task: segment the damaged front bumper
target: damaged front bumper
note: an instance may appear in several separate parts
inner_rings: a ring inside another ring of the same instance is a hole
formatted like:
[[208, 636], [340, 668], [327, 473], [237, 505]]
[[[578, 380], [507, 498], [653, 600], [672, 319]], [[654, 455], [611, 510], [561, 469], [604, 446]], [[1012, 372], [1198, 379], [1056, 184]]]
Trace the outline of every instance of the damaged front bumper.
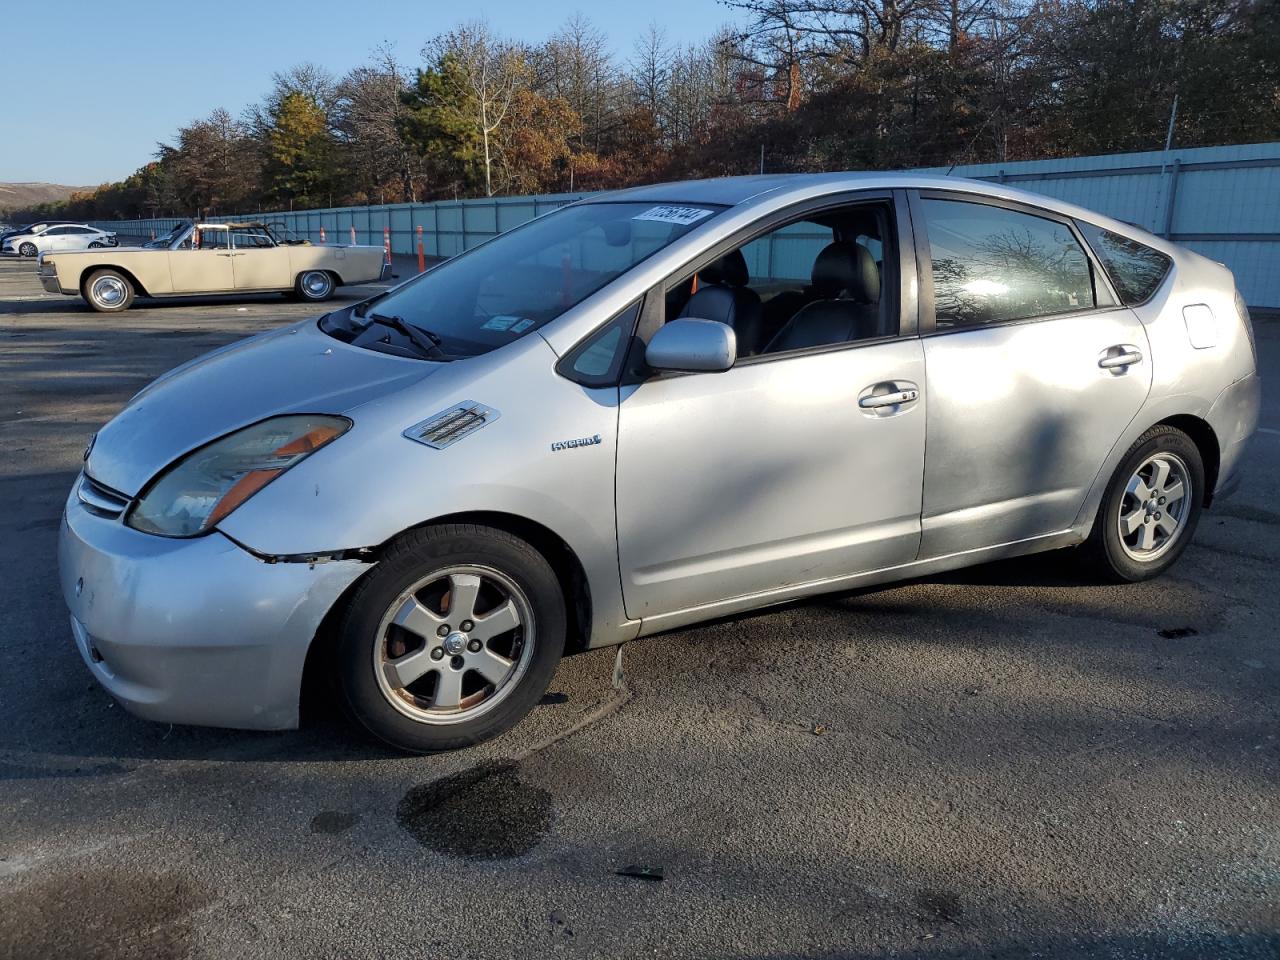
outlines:
[[360, 559], [265, 562], [218, 532], [191, 539], [168, 539], [138, 532], [82, 501], [73, 488], [61, 523], [59, 547], [60, 580], [78, 650], [96, 679], [133, 714], [161, 722], [255, 729], [284, 729], [297, 727], [302, 674], [307, 652], [325, 615], [346, 589], [370, 566]]

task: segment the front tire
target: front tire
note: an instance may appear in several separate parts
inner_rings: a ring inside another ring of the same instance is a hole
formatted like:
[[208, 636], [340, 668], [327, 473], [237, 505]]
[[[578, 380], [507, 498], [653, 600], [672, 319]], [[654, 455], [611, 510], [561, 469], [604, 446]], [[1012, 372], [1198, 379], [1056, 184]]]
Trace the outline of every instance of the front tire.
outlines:
[[22, 257], [33, 258], [37, 255], [37, 248], [32, 242], [24, 242], [19, 247], [19, 253]]
[[1096, 569], [1113, 582], [1137, 582], [1159, 576], [1175, 562], [1192, 539], [1200, 515], [1206, 487], [1203, 461], [1198, 448], [1188, 435], [1170, 425], [1157, 425], [1139, 437], [1119, 464], [1108, 486], [1084, 551]]
[[120, 272], [112, 269], [103, 269], [93, 272], [84, 284], [83, 293], [85, 300], [95, 312], [116, 313], [129, 309], [135, 297], [135, 290], [129, 278]]
[[404, 751], [423, 753], [461, 748], [497, 736], [522, 719], [536, 704], [550, 682], [565, 645], [566, 623], [565, 602], [557, 577], [545, 558], [529, 544], [497, 528], [466, 524], [430, 527], [409, 533], [396, 542], [354, 593], [339, 626], [337, 663], [340, 694], [354, 717], [375, 736]]
[[309, 302], [321, 302], [330, 299], [334, 294], [337, 284], [332, 274], [322, 270], [310, 270], [299, 275], [295, 284], [295, 294], [299, 299]]
[[89, 249], [102, 249], [105, 245], [102, 243], [97, 241], [93, 241], [88, 245]]

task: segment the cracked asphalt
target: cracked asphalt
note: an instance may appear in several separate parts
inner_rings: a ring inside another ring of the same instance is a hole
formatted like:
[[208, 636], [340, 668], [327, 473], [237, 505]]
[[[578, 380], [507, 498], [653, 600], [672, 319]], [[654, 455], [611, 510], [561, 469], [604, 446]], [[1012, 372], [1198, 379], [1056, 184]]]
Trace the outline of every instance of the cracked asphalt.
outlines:
[[[146, 307], [106, 319], [74, 300], [41, 294], [29, 262], [0, 262], [0, 958], [686, 957], [691, 958], [1274, 958], [1280, 955], [1280, 536], [1280, 408], [1270, 387], [1240, 493], [1205, 514], [1193, 544], [1169, 576], [1143, 586], [1090, 585], [1061, 555], [990, 565], [900, 586], [833, 596], [628, 644], [623, 690], [612, 687], [612, 649], [565, 660], [544, 704], [510, 734], [476, 749], [426, 759], [383, 751], [323, 711], [301, 732], [262, 734], [162, 726], [131, 718], [92, 682], [72, 643], [54, 572], [58, 517], [88, 436], [150, 378], [219, 344], [305, 316], [309, 308], [276, 297]], [[1256, 325], [1264, 378], [1280, 375], [1280, 322]], [[659, 882], [617, 873], [627, 867], [663, 868]]]

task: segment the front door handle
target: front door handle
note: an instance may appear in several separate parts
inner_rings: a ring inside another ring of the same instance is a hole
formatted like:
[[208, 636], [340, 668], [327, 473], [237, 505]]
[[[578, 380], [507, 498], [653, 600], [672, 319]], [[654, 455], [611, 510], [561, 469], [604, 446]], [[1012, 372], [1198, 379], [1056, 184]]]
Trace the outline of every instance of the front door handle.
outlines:
[[1098, 360], [1098, 367], [1105, 369], [1113, 369], [1130, 366], [1142, 361], [1144, 355], [1136, 346], [1124, 344], [1108, 348]]
[[920, 391], [917, 383], [907, 380], [885, 380], [873, 384], [863, 389], [858, 396], [858, 404], [864, 415], [874, 418], [890, 417], [906, 412], [907, 406], [920, 398]]
[[914, 401], [918, 398], [919, 394], [917, 389], [910, 389], [879, 395], [871, 395], [863, 397], [858, 401], [861, 408], [872, 409], [898, 405]]

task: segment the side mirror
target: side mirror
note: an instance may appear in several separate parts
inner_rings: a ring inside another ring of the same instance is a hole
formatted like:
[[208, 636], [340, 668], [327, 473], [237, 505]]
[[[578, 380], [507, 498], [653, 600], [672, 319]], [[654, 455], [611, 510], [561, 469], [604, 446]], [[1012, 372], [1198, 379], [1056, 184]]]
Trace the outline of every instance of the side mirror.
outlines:
[[645, 356], [647, 364], [655, 370], [691, 372], [721, 372], [729, 370], [736, 362], [736, 338], [734, 330], [726, 324], [715, 321], [689, 318], [680, 318], [669, 321], [656, 332], [647, 346]]

